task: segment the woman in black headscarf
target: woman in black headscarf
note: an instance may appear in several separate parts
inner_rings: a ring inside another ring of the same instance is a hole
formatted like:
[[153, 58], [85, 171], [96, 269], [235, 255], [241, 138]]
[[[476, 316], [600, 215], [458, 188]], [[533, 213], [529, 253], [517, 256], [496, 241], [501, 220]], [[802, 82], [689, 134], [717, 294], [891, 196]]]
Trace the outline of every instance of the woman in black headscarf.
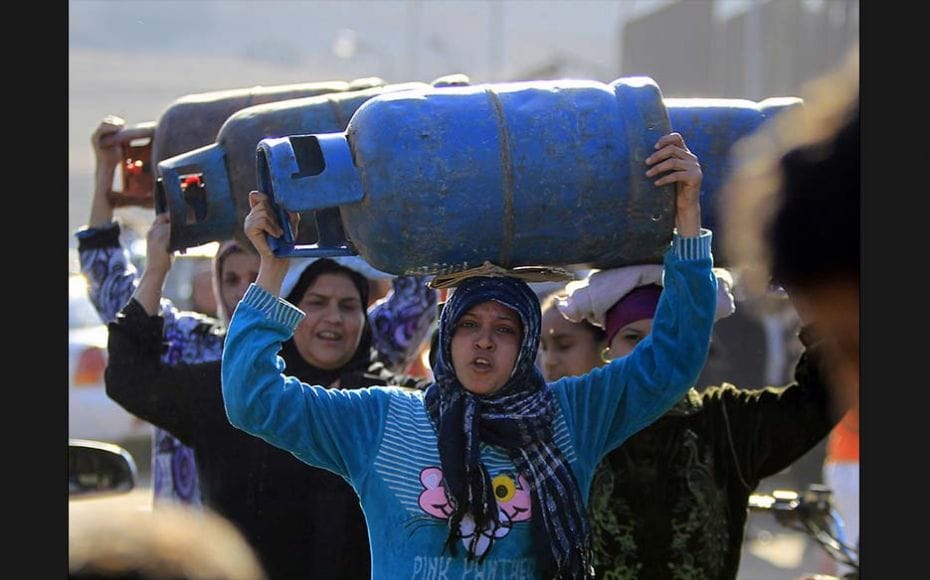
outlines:
[[[254, 547], [271, 579], [310, 578], [342, 578], [361, 579], [370, 578], [370, 553], [365, 522], [355, 492], [338, 475], [306, 465], [291, 454], [230, 426], [220, 389], [220, 360], [199, 364], [164, 365], [159, 358], [163, 344], [163, 317], [153, 315], [134, 297], [109, 327], [109, 363], [106, 373], [107, 394], [133, 414], [169, 431], [194, 451], [204, 504], [233, 522]], [[397, 384], [418, 386], [414, 379], [388, 371], [379, 360], [366, 310], [369, 284], [365, 274], [374, 271], [360, 260], [323, 259], [295, 264], [289, 296], [307, 309], [313, 304], [321, 311], [320, 322], [283, 346], [282, 356], [303, 380], [334, 387]], [[420, 312], [435, 316], [435, 306], [428, 304]], [[397, 317], [397, 324], [410, 322]]]

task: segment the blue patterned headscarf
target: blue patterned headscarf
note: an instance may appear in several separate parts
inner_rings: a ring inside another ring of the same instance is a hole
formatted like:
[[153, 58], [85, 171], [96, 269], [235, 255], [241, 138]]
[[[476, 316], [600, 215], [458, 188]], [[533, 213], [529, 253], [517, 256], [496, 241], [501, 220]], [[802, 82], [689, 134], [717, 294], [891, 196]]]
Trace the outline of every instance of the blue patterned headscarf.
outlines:
[[[452, 509], [446, 546], [455, 555], [457, 542], [462, 538], [461, 523], [465, 514], [471, 514], [477, 530], [495, 530], [499, 527], [498, 510], [489, 475], [480, 457], [480, 442], [504, 448], [519, 472], [530, 484], [532, 503], [532, 529], [539, 570], [543, 577], [564, 578], [593, 578], [590, 526], [577, 483], [564, 455], [553, 440], [553, 424], [557, 407], [554, 396], [534, 363], [540, 338], [541, 315], [539, 301], [528, 285], [521, 280], [505, 277], [474, 277], [463, 280], [442, 309], [439, 324], [438, 355], [432, 368], [436, 381], [425, 394], [427, 410], [438, 432], [440, 457], [444, 476], [444, 490]], [[499, 391], [488, 395], [476, 395], [466, 391], [459, 381], [452, 366], [451, 343], [456, 321], [472, 307], [493, 300], [515, 311], [521, 319], [523, 330], [521, 345], [511, 377]], [[474, 559], [481, 534], [472, 534], [468, 550], [468, 559]]]

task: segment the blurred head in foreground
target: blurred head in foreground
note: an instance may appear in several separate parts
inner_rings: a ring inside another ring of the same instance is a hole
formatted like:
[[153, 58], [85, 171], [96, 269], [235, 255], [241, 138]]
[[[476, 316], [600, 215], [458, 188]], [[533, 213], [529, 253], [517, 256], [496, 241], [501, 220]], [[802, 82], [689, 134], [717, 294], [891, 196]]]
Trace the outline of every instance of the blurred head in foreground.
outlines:
[[73, 518], [69, 522], [69, 578], [84, 580], [118, 578], [146, 580], [163, 579], [262, 580], [266, 577], [251, 547], [230, 522], [208, 511], [196, 511], [180, 505], [160, 505], [156, 511], [142, 511], [125, 503], [95, 509], [92, 516]]
[[803, 323], [812, 325], [826, 342], [832, 383], [851, 404], [858, 404], [859, 370], [860, 161], [858, 48], [850, 53], [843, 67], [811, 82], [806, 88], [803, 107], [787, 111], [733, 147], [734, 172], [723, 191], [726, 255], [743, 269], [750, 289], [760, 294], [769, 283], [786, 289]]

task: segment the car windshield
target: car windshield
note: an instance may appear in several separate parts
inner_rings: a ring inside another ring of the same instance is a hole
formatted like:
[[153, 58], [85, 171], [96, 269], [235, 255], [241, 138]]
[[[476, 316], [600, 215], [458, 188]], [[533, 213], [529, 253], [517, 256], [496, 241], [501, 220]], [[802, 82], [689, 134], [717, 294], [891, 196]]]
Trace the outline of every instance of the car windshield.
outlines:
[[88, 295], [86, 282], [82, 276], [71, 276], [69, 279], [69, 329], [83, 328], [95, 326], [102, 324], [101, 320]]

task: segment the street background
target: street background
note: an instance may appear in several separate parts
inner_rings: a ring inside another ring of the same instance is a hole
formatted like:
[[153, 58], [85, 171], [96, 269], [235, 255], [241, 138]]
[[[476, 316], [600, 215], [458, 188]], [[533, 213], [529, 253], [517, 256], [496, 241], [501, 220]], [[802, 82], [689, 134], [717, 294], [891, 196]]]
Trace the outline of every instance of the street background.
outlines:
[[[859, 36], [859, 2], [855, 0], [792, 0], [462, 1], [443, 0], [327, 1], [132, 1], [71, 0], [69, 4], [69, 244], [76, 248], [73, 232], [87, 221], [94, 165], [89, 139], [98, 122], [107, 114], [120, 115], [130, 124], [156, 120], [174, 100], [188, 94], [236, 88], [378, 76], [389, 82], [428, 81], [446, 74], [465, 73], [473, 83], [571, 78], [610, 82], [622, 76], [645, 75], [655, 79], [666, 97], [724, 97], [756, 100], [776, 96], [798, 96], [807, 81], [838, 65]], [[827, 559], [803, 535], [783, 529], [767, 514], [750, 514], [740, 578], [751, 580], [795, 578], [802, 573], [828, 572]], [[822, 447], [802, 462], [802, 466], [764, 481], [760, 493], [781, 487], [795, 488], [817, 476]], [[152, 218], [151, 210], [121, 209], [115, 213], [130, 235], [142, 238]], [[135, 457], [144, 486], [149, 484], [150, 439], [141, 438], [123, 442]]]

